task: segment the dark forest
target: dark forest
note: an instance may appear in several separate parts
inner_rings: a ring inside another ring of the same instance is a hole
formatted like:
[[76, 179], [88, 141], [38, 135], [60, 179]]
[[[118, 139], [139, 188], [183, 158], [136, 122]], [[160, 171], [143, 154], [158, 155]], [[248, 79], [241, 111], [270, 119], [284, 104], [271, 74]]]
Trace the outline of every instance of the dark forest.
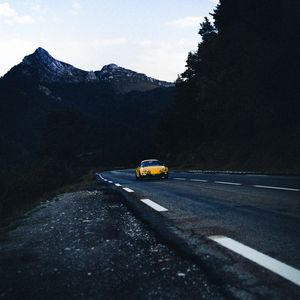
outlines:
[[197, 51], [189, 53], [185, 72], [180, 75], [176, 83], [176, 106], [162, 126], [160, 136], [170, 159], [177, 164], [196, 166], [204, 168], [232, 169], [281, 172], [299, 172], [300, 166], [299, 155], [300, 151], [299, 144], [300, 122], [299, 113], [299, 88], [298, 84], [299, 72], [299, 3], [295, 1], [254, 1], [222, 0], [212, 15], [214, 19], [213, 24], [206, 18], [200, 27], [199, 34], [202, 40], [199, 44]]

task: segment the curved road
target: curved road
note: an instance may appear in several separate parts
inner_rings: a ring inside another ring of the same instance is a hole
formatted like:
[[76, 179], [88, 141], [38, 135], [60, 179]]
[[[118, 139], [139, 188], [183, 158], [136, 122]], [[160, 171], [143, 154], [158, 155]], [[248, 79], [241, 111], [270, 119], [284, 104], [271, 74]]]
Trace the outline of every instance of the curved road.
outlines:
[[[218, 240], [219, 236], [228, 238], [233, 244], [230, 251], [239, 248], [240, 243], [251, 248], [250, 252], [254, 250], [276, 260], [276, 263], [271, 262], [271, 266], [279, 262], [279, 269], [286, 264], [290, 268], [287, 272], [292, 272], [291, 281], [300, 286], [300, 177], [284, 176], [250, 175], [218, 174], [203, 173], [199, 171], [171, 171], [169, 180], [153, 180], [135, 181], [134, 170], [128, 169], [101, 173], [97, 175], [99, 180], [103, 181], [126, 193], [133, 195], [145, 205], [159, 211], [162, 216], [171, 221], [178, 227], [184, 230], [213, 239], [217, 236], [216, 241], [221, 244], [224, 240]], [[264, 262], [270, 258], [262, 257]], [[243, 256], [244, 254], [236, 251]]]

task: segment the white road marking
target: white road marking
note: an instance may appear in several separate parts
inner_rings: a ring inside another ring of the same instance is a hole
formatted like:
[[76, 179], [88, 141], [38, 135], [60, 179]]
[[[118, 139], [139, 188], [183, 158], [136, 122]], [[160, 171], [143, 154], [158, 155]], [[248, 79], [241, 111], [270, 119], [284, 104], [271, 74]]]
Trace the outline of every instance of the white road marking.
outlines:
[[118, 183], [116, 183], [115, 186], [121, 187], [122, 185]]
[[135, 177], [134, 170], [133, 172], [129, 172], [117, 171], [112, 171], [111, 173], [115, 174], [128, 175], [133, 177], [134, 175]]
[[215, 183], [220, 184], [234, 185], [238, 186], [242, 185], [240, 183], [230, 182], [216, 181], [215, 182]]
[[105, 179], [103, 180], [106, 182], [109, 180]]
[[279, 187], [269, 186], [257, 185], [253, 185], [253, 187], [263, 188], [270, 189], [283, 190], [292, 191], [296, 191], [296, 192], [300, 191], [300, 189], [291, 188]]
[[225, 236], [210, 236], [208, 238], [248, 259], [269, 270], [292, 282], [299, 286], [300, 286], [300, 271], [297, 269], [290, 266], [271, 257], [249, 247], [232, 239]]
[[180, 178], [175, 177], [175, 178], [172, 179], [176, 180], [186, 180], [186, 178]]
[[160, 212], [167, 211], [168, 211], [168, 209], [164, 207], [149, 199], [140, 199], [141, 201], [155, 210]]
[[103, 179], [102, 175], [100, 173], [96, 173], [96, 177]]
[[194, 179], [190, 179], [190, 181], [199, 182], [208, 182], [208, 180]]
[[122, 189], [130, 193], [134, 192], [135, 191], [129, 188], [125, 187]]
[[108, 181], [109, 183], [113, 183], [113, 181]]

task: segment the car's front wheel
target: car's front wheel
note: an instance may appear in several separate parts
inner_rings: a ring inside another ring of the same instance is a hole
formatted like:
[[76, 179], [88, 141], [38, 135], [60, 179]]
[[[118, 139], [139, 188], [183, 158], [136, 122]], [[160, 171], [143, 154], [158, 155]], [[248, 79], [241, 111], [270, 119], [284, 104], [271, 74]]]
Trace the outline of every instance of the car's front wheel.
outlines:
[[140, 180], [141, 181], [143, 179], [139, 171], [138, 175], [136, 172], [136, 180]]

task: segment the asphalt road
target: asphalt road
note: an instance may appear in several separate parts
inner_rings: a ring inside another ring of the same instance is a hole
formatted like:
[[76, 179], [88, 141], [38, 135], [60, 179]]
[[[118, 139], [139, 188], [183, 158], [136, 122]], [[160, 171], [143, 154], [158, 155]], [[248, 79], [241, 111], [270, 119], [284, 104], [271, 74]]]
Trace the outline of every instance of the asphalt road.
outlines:
[[[300, 177], [282, 176], [218, 174], [211, 174], [194, 171], [190, 172], [170, 172], [169, 180], [153, 180], [135, 181], [134, 170], [121, 170], [101, 173], [100, 180], [138, 199], [149, 199], [159, 205], [153, 208], [160, 210], [159, 214], [183, 230], [191, 232], [195, 235], [208, 237], [215, 236], [224, 236], [234, 240], [293, 268], [297, 272], [293, 275], [296, 282], [300, 282], [300, 252]], [[150, 206], [144, 200], [143, 205]]]

